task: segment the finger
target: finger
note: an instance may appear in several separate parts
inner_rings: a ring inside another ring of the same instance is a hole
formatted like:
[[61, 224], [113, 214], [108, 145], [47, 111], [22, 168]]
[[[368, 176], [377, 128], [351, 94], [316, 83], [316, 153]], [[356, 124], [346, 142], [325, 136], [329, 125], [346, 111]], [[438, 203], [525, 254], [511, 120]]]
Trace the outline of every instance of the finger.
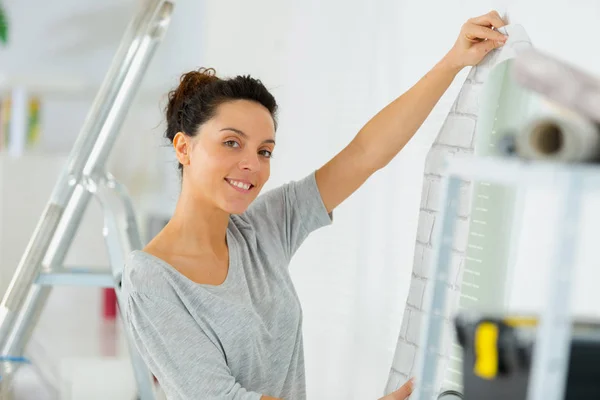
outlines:
[[501, 17], [498, 12], [494, 10], [487, 14], [474, 18], [470, 19], [469, 22], [479, 25], [484, 26], [488, 26], [486, 27], [492, 26], [497, 29], [508, 24], [504, 21]]
[[505, 44], [502, 42], [491, 40], [487, 40], [487, 41], [480, 43], [474, 45], [473, 48], [478, 52], [482, 52], [487, 53], [496, 48], [500, 47]]
[[397, 399], [404, 399], [406, 398], [412, 393], [413, 389], [413, 383], [414, 381], [415, 380], [411, 379], [408, 381], [395, 392], [394, 393], [394, 398]]
[[472, 23], [468, 23], [465, 27], [464, 31], [466, 39], [471, 41], [475, 41], [483, 39], [487, 39], [499, 41], [503, 42], [507, 40], [507, 36], [501, 33], [490, 28], [479, 25]]

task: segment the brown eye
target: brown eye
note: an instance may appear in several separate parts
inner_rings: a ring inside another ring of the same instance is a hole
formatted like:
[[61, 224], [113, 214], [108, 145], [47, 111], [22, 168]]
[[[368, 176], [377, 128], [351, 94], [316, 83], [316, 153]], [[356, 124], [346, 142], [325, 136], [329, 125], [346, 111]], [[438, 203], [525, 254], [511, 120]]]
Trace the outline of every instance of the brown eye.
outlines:
[[272, 158], [272, 152], [268, 150], [262, 150], [258, 153], [260, 154], [267, 158]]
[[224, 144], [229, 147], [238, 147], [240, 146], [238, 142], [233, 140], [227, 140], [229, 141], [225, 141]]

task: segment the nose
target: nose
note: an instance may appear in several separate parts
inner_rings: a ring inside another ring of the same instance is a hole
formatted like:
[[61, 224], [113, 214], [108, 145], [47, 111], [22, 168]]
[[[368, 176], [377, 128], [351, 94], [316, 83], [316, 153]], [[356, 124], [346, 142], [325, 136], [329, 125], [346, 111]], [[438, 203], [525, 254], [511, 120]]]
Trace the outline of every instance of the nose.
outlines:
[[260, 170], [260, 166], [261, 166], [259, 158], [259, 155], [253, 152], [246, 152], [243, 157], [238, 166], [242, 169], [251, 171], [256, 172]]

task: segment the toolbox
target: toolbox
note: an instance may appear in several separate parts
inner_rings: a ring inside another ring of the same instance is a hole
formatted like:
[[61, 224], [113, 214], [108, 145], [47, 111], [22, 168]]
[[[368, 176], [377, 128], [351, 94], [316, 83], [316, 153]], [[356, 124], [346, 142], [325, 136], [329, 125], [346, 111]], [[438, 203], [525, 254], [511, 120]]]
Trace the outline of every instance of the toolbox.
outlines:
[[[527, 392], [532, 361], [532, 356], [536, 335], [537, 319], [529, 317], [511, 317], [459, 314], [455, 319], [457, 338], [463, 350], [463, 395], [465, 400], [523, 400], [527, 399]], [[600, 399], [600, 324], [587, 321], [574, 321], [572, 331], [565, 395], [564, 400], [575, 400]]]

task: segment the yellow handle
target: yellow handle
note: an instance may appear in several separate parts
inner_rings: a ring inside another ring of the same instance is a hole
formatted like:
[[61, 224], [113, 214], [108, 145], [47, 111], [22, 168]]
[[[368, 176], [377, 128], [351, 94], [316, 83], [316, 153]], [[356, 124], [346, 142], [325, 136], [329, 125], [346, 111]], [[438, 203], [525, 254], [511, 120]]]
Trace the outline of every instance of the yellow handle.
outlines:
[[475, 334], [475, 360], [474, 373], [478, 376], [484, 379], [492, 379], [497, 375], [498, 369], [498, 349], [497, 345], [499, 332], [498, 326], [496, 324], [489, 322], [483, 322], [478, 325]]

